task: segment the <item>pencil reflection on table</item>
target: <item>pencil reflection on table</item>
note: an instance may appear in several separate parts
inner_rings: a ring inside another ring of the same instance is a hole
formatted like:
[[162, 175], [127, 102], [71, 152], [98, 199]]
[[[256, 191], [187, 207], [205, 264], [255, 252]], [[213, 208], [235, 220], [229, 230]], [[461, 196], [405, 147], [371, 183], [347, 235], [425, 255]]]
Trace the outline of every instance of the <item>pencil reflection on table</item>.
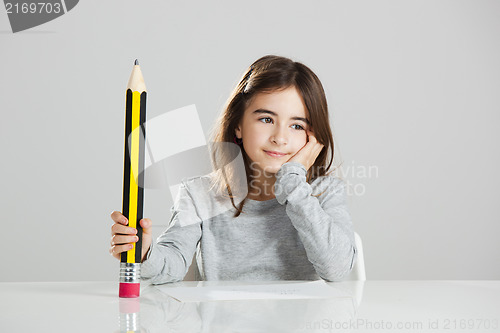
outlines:
[[[137, 318], [140, 318], [140, 327], [146, 332], [224, 332], [247, 331], [272, 332], [325, 332], [323, 325], [334, 322], [344, 322], [355, 319], [362, 297], [364, 281], [349, 281], [329, 286], [349, 296], [345, 297], [318, 299], [240, 300], [224, 301], [180, 302], [166, 294], [163, 290], [164, 286], [147, 286], [142, 292], [141, 298], [135, 301], [140, 301], [140, 310]], [[202, 282], [182, 282], [178, 284], [169, 284], [169, 286], [187, 286], [206, 285], [207, 281]]]

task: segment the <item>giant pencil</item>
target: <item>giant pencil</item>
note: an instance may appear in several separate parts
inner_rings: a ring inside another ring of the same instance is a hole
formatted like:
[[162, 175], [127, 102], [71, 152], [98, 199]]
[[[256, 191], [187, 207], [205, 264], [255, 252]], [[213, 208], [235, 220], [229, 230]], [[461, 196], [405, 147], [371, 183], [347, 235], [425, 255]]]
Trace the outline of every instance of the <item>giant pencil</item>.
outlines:
[[119, 297], [138, 297], [140, 292], [140, 270], [142, 251], [142, 229], [139, 222], [143, 217], [144, 188], [144, 174], [145, 140], [146, 100], [147, 93], [143, 77], [137, 60], [136, 60], [127, 86], [126, 99], [125, 140], [124, 163], [123, 198], [122, 213], [128, 220], [128, 226], [137, 229], [137, 234], [139, 241], [133, 244], [130, 250], [121, 254], [120, 271], [120, 278]]

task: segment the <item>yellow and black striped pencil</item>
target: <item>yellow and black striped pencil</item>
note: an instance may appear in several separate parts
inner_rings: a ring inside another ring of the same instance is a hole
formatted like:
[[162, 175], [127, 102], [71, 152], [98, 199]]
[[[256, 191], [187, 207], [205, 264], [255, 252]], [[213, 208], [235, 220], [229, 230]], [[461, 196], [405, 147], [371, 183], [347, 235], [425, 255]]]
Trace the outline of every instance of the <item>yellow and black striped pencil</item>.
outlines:
[[142, 228], [139, 223], [143, 216], [144, 190], [144, 174], [145, 140], [146, 103], [147, 91], [139, 64], [136, 59], [127, 87], [126, 99], [125, 136], [124, 167], [123, 196], [122, 213], [128, 220], [128, 226], [137, 229], [137, 234], [139, 241], [133, 244], [133, 248], [128, 251], [121, 253], [119, 297], [139, 297], [140, 289], [140, 269], [142, 253]]

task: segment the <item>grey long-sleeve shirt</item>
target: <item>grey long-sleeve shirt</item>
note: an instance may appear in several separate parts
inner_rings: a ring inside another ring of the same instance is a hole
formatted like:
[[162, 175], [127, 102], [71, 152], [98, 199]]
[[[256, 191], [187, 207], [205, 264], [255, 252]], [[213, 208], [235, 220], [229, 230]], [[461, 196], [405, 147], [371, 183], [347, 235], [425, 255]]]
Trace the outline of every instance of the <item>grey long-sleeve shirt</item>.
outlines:
[[[172, 215], [168, 229], [153, 243], [141, 268], [141, 278], [154, 284], [181, 281], [187, 272], [195, 252], [201, 280], [316, 280], [339, 281], [351, 271], [356, 259], [353, 227], [346, 203], [345, 183], [341, 179], [331, 176], [318, 177], [310, 185], [306, 181], [306, 168], [298, 162], [286, 162], [276, 174], [275, 193], [276, 198], [265, 201], [246, 199], [242, 214], [236, 218], [232, 217], [235, 211], [229, 200], [209, 194], [210, 179], [208, 175], [183, 180], [175, 204], [171, 209]], [[319, 197], [311, 196], [324, 192]]]

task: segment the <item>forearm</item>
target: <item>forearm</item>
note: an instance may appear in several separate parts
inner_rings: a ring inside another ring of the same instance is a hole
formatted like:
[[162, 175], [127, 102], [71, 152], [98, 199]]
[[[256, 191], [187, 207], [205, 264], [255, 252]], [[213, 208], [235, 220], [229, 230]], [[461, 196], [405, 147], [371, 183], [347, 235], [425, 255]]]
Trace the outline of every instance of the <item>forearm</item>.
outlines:
[[[275, 186], [276, 196], [281, 205], [285, 205], [287, 214], [296, 229], [305, 249], [309, 260], [313, 265], [318, 274], [324, 279], [330, 281], [338, 281], [350, 272], [355, 261], [355, 254], [354, 233], [350, 216], [347, 209], [342, 184], [339, 180], [326, 188], [325, 199], [321, 202], [318, 197], [312, 196], [312, 186], [305, 181], [305, 168], [298, 163], [290, 163], [283, 166], [278, 173]], [[329, 182], [334, 178], [328, 178]]]
[[156, 243], [150, 247], [146, 258], [141, 265], [141, 279], [142, 279], [153, 284], [158, 284], [182, 281], [187, 271], [185, 261], [181, 254], [174, 249], [167, 246]]
[[146, 257], [141, 266], [141, 277], [155, 284], [181, 281], [185, 276], [192, 262], [193, 257], [197, 244], [201, 237], [201, 230], [200, 223], [196, 223], [180, 227], [178, 219], [178, 214], [174, 213], [173, 217], [174, 221], [172, 227], [166, 230], [150, 248]]
[[[309, 260], [313, 265], [320, 276], [324, 279], [330, 281], [336, 281], [340, 280], [350, 272], [355, 259], [354, 232], [350, 229], [335, 223], [336, 218], [330, 216], [320, 209], [312, 211], [304, 211], [303, 207], [319, 206], [318, 199], [311, 196], [303, 201], [299, 204], [288, 203], [286, 207], [286, 211], [298, 233], [306, 251]], [[345, 211], [338, 215], [347, 214]]]

